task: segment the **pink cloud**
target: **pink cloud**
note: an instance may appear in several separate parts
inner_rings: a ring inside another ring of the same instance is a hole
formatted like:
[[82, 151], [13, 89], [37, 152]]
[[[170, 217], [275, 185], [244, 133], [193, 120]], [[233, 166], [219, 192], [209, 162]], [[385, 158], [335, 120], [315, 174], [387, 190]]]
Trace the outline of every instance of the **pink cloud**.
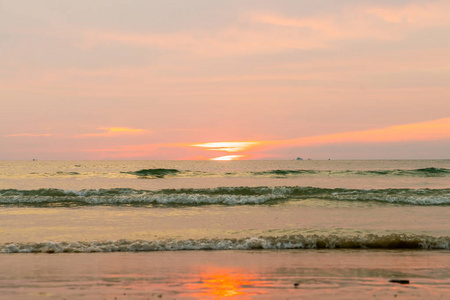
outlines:
[[[134, 46], [159, 48], [185, 52], [210, 57], [278, 52], [287, 49], [309, 49], [328, 48], [332, 47], [331, 42], [342, 39], [399, 39], [405, 36], [411, 29], [412, 24], [414, 28], [450, 24], [450, 4], [445, 1], [429, 1], [422, 3], [411, 3], [404, 5], [381, 5], [371, 4], [343, 7], [339, 13], [329, 14], [321, 14], [304, 18], [282, 15], [272, 12], [259, 12], [255, 11], [244, 15], [240, 18], [239, 22], [220, 29], [210, 29], [184, 30], [168, 33], [156, 33], [152, 32], [142, 33], [119, 31], [97, 30], [84, 31], [79, 32], [82, 38], [78, 45], [81, 49], [88, 49], [112, 42]], [[408, 26], [392, 26], [401, 23]]]
[[285, 27], [293, 29], [305, 28], [315, 33], [305, 37], [311, 39], [315, 37], [317, 43], [321, 43], [328, 46], [332, 40], [361, 38], [368, 39], [401, 39], [411, 31], [416, 29], [442, 25], [450, 25], [450, 3], [447, 1], [425, 1], [422, 3], [409, 3], [405, 5], [379, 5], [375, 4], [365, 5], [362, 4], [355, 7], [344, 7], [340, 13], [326, 14], [305, 18], [299, 18], [266, 12], [253, 13], [249, 16], [253, 22], [280, 27]]
[[5, 135], [5, 137], [47, 137], [52, 136], [54, 135], [49, 133], [41, 134], [24, 133], [20, 134], [13, 134]]
[[[249, 141], [231, 142], [217, 142], [190, 144], [182, 143], [147, 144], [141, 145], [128, 145], [110, 148], [92, 149], [85, 149], [80, 151], [94, 153], [99, 157], [125, 158], [142, 157], [150, 157], [156, 153], [163, 155], [168, 149], [172, 149], [172, 155], [185, 156], [189, 153], [188, 159], [234, 160], [243, 159], [254, 159], [272, 157], [265, 152], [273, 149], [295, 147], [303, 147], [329, 144], [374, 143], [393, 143], [413, 141], [424, 141], [443, 140], [450, 139], [450, 118], [446, 118], [431, 121], [400, 125], [377, 129], [359, 131], [355, 131], [282, 140]], [[234, 153], [231, 155], [219, 156], [213, 152], [224, 153]], [[204, 153], [208, 150], [208, 154]]]
[[247, 142], [212, 142], [208, 143], [192, 144], [191, 146], [204, 148], [211, 151], [215, 151], [236, 152], [240, 152], [260, 143], [260, 142], [249, 141]]
[[302, 34], [294, 32], [288, 29], [273, 28], [272, 30], [248, 27], [244, 29], [240, 26], [232, 25], [228, 28], [214, 31], [212, 30], [205, 30], [185, 31], [173, 33], [161, 34], [149, 33], [139, 34], [130, 32], [96, 31], [82, 32], [83, 40], [79, 45], [80, 48], [91, 48], [103, 44], [113, 42], [134, 46], [149, 47], [153, 47], [178, 51], [210, 57], [214, 57], [238, 55], [245, 55], [259, 53], [270, 53], [279, 51], [285, 49], [315, 49], [327, 47], [324, 43], [314, 38], [304, 38]]
[[125, 127], [100, 127], [99, 130], [103, 130], [105, 132], [95, 133], [88, 133], [79, 135], [76, 137], [113, 137], [127, 135], [131, 135], [142, 134], [148, 132], [147, 130], [141, 129], [137, 129]]
[[[268, 150], [277, 148], [298, 147], [312, 146], [330, 144], [368, 143], [392, 143], [414, 141], [424, 141], [443, 140], [450, 139], [450, 118], [445, 118], [436, 120], [425, 122], [394, 126], [378, 129], [359, 131], [345, 132], [333, 134], [282, 140], [274, 140], [254, 142], [221, 142], [198, 144], [190, 145], [198, 148], [200, 144], [208, 150], [223, 152], [236, 152], [236, 154], [229, 156], [224, 156], [224, 160], [227, 159], [231, 160], [243, 158], [255, 153], [263, 153]], [[227, 149], [236, 149], [239, 151], [230, 151]], [[232, 145], [243, 145], [238, 148]], [[221, 159], [221, 157], [212, 159]]]
[[385, 128], [360, 131], [338, 133], [334, 134], [324, 135], [279, 141], [274, 141], [271, 143], [287, 146], [306, 146], [323, 144], [344, 143], [377, 143], [396, 142], [419, 141], [426, 141], [450, 139], [450, 118], [445, 118], [431, 121], [409, 124], [393, 126]]
[[406, 5], [400, 6], [376, 5], [364, 7], [360, 10], [361, 13], [375, 16], [388, 23], [407, 23], [422, 27], [441, 25], [446, 25], [450, 24], [450, 2], [443, 0], [445, 1], [424, 1], [420, 3], [410, 3]]

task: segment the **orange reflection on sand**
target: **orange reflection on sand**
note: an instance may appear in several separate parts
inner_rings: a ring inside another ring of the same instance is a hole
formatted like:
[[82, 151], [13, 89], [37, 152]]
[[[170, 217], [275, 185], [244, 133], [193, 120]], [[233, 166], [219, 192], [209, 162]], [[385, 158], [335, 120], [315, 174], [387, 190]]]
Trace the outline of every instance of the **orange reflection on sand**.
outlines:
[[221, 274], [219, 273], [210, 275], [203, 279], [203, 286], [205, 290], [207, 290], [209, 295], [215, 295], [223, 297], [227, 297], [239, 295], [244, 295], [245, 293], [243, 286], [245, 285], [249, 285], [252, 283], [242, 274]]
[[[214, 298], [240, 296], [250, 296], [263, 293], [263, 291], [257, 291], [253, 289], [262, 285], [256, 276], [240, 272], [236, 270], [225, 270], [222, 269], [211, 272], [200, 274], [199, 284], [188, 284], [186, 287], [195, 293], [190, 295], [199, 298], [213, 297]], [[196, 293], [198, 290], [202, 291]]]

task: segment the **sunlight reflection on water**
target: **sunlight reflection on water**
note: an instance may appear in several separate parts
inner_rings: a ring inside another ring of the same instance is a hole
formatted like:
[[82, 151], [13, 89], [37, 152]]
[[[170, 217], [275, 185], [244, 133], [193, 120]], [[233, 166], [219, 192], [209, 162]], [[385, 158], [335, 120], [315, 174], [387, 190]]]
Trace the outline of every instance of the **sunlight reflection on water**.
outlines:
[[240, 296], [240, 298], [244, 298], [248, 296], [252, 296], [266, 294], [268, 290], [261, 290], [267, 288], [270, 283], [262, 280], [255, 274], [246, 273], [240, 269], [230, 268], [228, 269], [222, 268], [208, 270], [198, 275], [198, 280], [193, 283], [186, 283], [185, 286], [190, 292], [190, 296], [199, 298], [212, 297], [227, 297]]

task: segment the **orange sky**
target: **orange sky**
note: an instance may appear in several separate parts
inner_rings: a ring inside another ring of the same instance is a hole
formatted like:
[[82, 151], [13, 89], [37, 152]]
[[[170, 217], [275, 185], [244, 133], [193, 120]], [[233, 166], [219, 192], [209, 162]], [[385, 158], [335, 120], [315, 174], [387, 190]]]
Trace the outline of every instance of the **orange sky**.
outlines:
[[292, 139], [282, 140], [251, 142], [227, 142], [197, 144], [190, 145], [196, 147], [203, 147], [213, 151], [224, 152], [238, 152], [233, 155], [224, 155], [212, 160], [233, 160], [246, 158], [253, 159], [270, 149], [315, 146], [330, 144], [347, 144], [362, 143], [366, 144], [381, 143], [423, 142], [441, 140], [450, 140], [450, 118], [412, 124], [408, 124], [378, 129], [367, 130], [363, 131], [347, 132]]
[[443, 0], [416, 1], [412, 0], [317, 1], [291, 0], [249, 2], [245, 1], [134, 1], [130, 3], [118, 0], [80, 1], [73, 2], [20, 0], [2, 2], [0, 12], [0, 160], [27, 159], [292, 159], [298, 156], [315, 159], [426, 158], [449, 158], [450, 76], [450, 2]]

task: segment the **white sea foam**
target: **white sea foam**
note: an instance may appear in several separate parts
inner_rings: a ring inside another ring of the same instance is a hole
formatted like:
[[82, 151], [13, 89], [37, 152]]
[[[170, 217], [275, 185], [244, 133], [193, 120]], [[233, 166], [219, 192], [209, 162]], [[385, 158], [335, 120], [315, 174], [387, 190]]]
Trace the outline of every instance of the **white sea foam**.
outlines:
[[375, 189], [370, 190], [350, 189], [333, 189], [309, 187], [291, 187], [287, 186], [273, 187], [266, 187], [224, 187], [208, 189], [176, 189], [153, 191], [129, 189], [97, 189], [75, 190], [49, 189], [27, 190], [0, 190], [0, 204], [19, 205], [120, 205], [128, 204], [133, 205], [251, 205], [275, 203], [279, 201], [300, 201], [306, 199], [318, 199], [332, 201], [349, 201], [372, 202], [411, 205], [450, 205], [450, 189]]
[[313, 235], [307, 236], [299, 235], [267, 237], [251, 237], [240, 239], [215, 239], [183, 240], [150, 241], [140, 240], [97, 241], [83, 242], [61, 242], [47, 241], [36, 243], [10, 243], [0, 244], [0, 253], [78, 253], [101, 252], [126, 252], [159, 251], [204, 250], [241, 250], [264, 249], [375, 249], [441, 249], [450, 250], [450, 237], [437, 237], [422, 235], [393, 234], [382, 236], [372, 235], [360, 236]]
[[67, 204], [90, 205], [117, 205], [124, 204], [147, 205], [212, 205], [216, 204], [227, 205], [241, 205], [262, 204], [275, 199], [285, 198], [283, 196], [277, 195], [230, 195], [225, 194], [219, 195], [185, 194], [157, 194], [149, 193], [131, 194], [108, 196], [95, 195], [83, 196], [84, 192], [79, 192], [77, 196], [58, 197], [42, 196], [36, 196], [26, 197], [17, 195], [5, 197], [0, 197], [0, 204], [27, 204], [31, 205], [50, 204]]

